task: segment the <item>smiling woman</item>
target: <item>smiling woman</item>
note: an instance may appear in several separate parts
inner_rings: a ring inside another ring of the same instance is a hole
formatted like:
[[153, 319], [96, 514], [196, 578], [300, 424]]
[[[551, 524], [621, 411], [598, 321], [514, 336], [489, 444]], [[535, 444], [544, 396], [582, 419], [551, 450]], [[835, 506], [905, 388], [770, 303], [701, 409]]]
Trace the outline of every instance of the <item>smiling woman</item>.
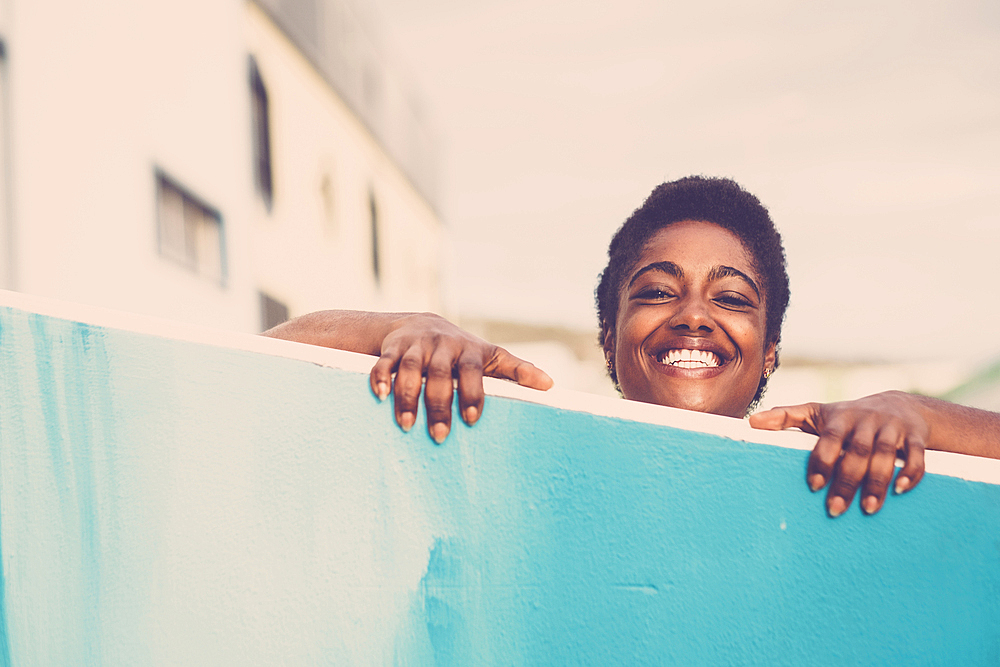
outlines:
[[766, 303], [758, 289], [753, 259], [735, 235], [712, 222], [682, 221], [658, 230], [646, 243], [635, 268], [624, 287], [614, 291], [618, 302], [614, 321], [602, 322], [603, 344], [610, 371], [624, 397], [640, 401], [742, 418], [762, 392], [766, 373], [776, 367], [776, 340], [767, 339], [765, 321]]
[[[745, 417], [759, 400], [777, 364], [781, 327], [790, 294], [781, 239], [762, 203], [731, 180], [691, 177], [658, 186], [616, 233], [609, 248], [609, 261], [596, 291], [601, 342], [612, 380], [626, 399], [739, 418]], [[807, 483], [815, 491], [828, 486], [827, 507], [831, 517], [843, 514], [860, 488], [865, 513], [878, 512], [892, 483], [897, 456], [905, 461], [895, 481], [896, 494], [911, 490], [923, 477], [925, 448], [1000, 458], [1000, 415], [900, 392], [888, 392], [850, 402], [780, 407], [750, 416], [751, 427], [775, 430], [794, 427], [819, 436], [807, 468]], [[370, 374], [372, 391], [382, 400], [393, 390], [396, 420], [404, 431], [413, 427], [422, 389], [430, 435], [440, 444], [450, 431], [454, 380], [458, 380], [459, 408], [465, 422], [473, 425], [483, 411], [483, 375], [511, 380], [536, 389], [549, 389], [553, 381], [540, 369], [432, 314], [323, 311], [287, 321], [264, 335], [379, 356]]]
[[[790, 293], [781, 239], [762, 203], [730, 180], [692, 177], [658, 186], [616, 233], [609, 247], [609, 261], [596, 290], [601, 339], [611, 375], [626, 398], [742, 418], [760, 400], [771, 372], [777, 367], [777, 347]], [[690, 351], [697, 351], [702, 358], [696, 363]]]

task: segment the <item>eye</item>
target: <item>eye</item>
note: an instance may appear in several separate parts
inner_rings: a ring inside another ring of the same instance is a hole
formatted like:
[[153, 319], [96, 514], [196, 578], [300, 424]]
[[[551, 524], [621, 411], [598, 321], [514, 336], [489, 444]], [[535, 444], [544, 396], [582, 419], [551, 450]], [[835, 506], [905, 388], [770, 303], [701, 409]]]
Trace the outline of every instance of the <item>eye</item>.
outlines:
[[674, 297], [675, 295], [671, 292], [663, 288], [657, 287], [647, 287], [637, 293], [634, 298], [649, 301], [663, 301]]
[[720, 295], [715, 298], [715, 301], [726, 308], [733, 309], [740, 309], [752, 307], [753, 303], [748, 299], [737, 293], [728, 292]]

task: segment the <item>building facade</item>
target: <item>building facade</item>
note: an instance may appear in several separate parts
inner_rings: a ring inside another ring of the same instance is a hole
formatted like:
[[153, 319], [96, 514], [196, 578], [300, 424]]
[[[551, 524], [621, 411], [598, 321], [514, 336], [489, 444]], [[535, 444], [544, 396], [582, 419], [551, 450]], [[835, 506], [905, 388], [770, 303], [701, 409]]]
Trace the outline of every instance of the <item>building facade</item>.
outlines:
[[257, 331], [284, 318], [319, 308], [440, 309], [443, 227], [435, 208], [437, 148], [412, 94], [379, 45], [375, 23], [344, 0], [176, 0], [103, 0], [83, 5], [62, 0], [56, 6], [21, 0], [0, 0], [0, 35], [3, 39], [0, 131], [3, 179], [0, 230], [0, 286], [18, 291], [243, 331]]

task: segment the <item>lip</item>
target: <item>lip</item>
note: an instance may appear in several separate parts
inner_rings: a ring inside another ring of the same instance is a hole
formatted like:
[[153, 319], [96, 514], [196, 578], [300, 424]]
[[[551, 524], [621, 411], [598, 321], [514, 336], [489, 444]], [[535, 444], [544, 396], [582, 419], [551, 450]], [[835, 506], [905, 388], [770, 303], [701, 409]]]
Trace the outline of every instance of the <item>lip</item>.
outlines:
[[[724, 372], [733, 360], [734, 355], [720, 346], [706, 339], [694, 338], [682, 338], [671, 340], [659, 345], [649, 354], [652, 364], [657, 371], [667, 376], [688, 379], [708, 379], [716, 377]], [[721, 363], [716, 367], [684, 368], [661, 363], [660, 359], [671, 349], [687, 349], [711, 352], [719, 358]]]

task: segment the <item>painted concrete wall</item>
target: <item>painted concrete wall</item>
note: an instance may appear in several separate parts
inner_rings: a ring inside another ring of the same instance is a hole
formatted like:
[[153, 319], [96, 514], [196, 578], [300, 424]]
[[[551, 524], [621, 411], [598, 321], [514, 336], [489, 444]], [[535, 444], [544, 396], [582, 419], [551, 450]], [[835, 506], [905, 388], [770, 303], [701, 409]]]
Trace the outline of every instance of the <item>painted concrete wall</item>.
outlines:
[[831, 521], [804, 482], [807, 436], [751, 432], [743, 422], [572, 394], [546, 395], [492, 383], [482, 421], [472, 429], [459, 424], [444, 446], [433, 445], [420, 423], [407, 435], [391, 423], [391, 405], [373, 399], [362, 371], [371, 359], [247, 336], [227, 335], [34, 301], [6, 293], [0, 312], [0, 541], [3, 580], [0, 622], [0, 665], [185, 665], [762, 664], [998, 664], [1000, 651], [1000, 472], [994, 462], [929, 456], [930, 473], [914, 494], [890, 499], [878, 517], [864, 517], [856, 508]]

